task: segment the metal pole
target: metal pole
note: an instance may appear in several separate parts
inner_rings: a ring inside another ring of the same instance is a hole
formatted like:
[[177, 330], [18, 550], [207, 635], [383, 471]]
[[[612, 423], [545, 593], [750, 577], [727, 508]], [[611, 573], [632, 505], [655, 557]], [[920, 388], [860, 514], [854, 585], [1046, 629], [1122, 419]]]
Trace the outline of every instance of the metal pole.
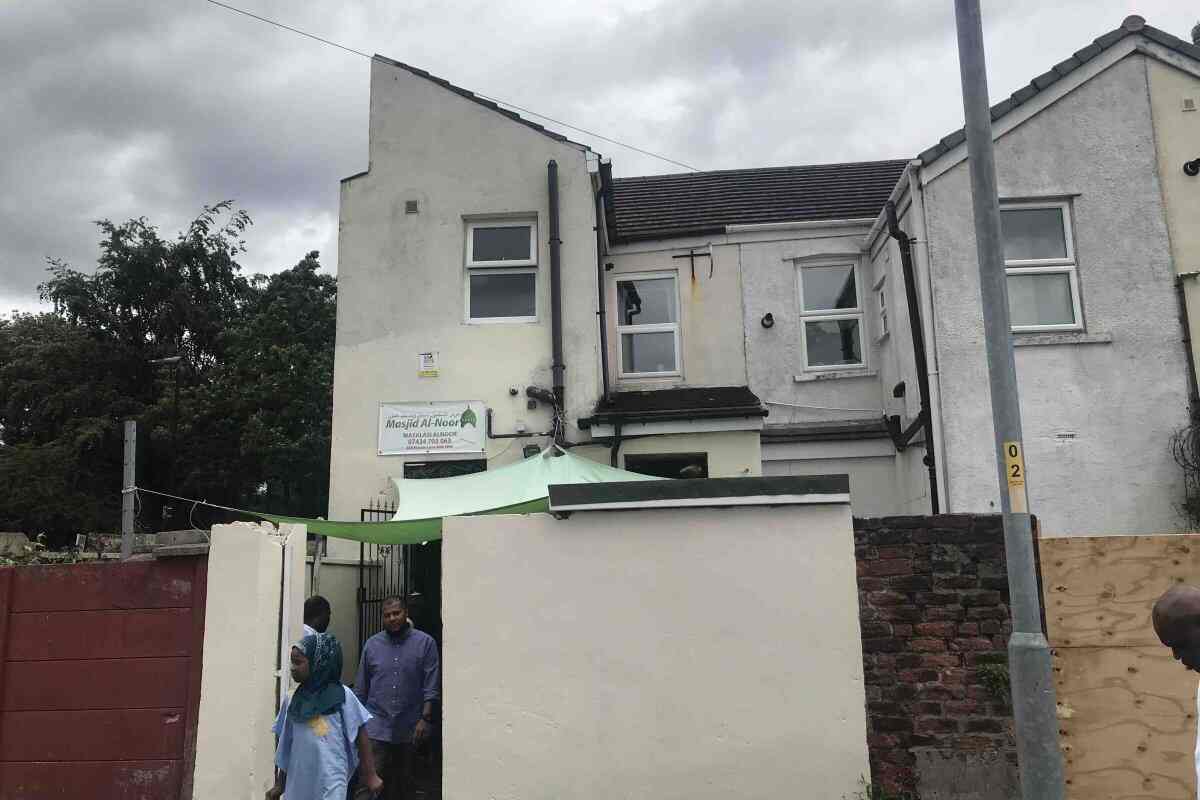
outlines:
[[121, 559], [126, 561], [132, 554], [133, 548], [135, 513], [135, 498], [133, 490], [136, 485], [136, 448], [137, 424], [135, 420], [126, 420], [124, 424], [123, 490], [122, 496], [121, 549]]
[[1019, 401], [1011, 337], [1006, 275], [1005, 271], [979, 0], [955, 0], [957, 31], [985, 335], [1013, 629], [1009, 644], [1009, 662], [1022, 792], [1024, 800], [1062, 800], [1064, 789], [1051, 656], [1042, 628], [1031, 524], [1026, 491]]

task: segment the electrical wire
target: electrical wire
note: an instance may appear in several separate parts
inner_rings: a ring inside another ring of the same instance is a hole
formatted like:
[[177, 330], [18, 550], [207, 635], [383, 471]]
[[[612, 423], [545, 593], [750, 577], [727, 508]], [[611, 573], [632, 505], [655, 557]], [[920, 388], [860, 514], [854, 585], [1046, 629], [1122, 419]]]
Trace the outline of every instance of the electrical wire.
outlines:
[[[475, 97], [504, 106], [615, 145], [699, 173], [699, 168], [659, 154], [537, 112], [511, 102], [477, 92], [471, 92]], [[375, 60], [374, 56], [347, 46], [302, 30], [216, 0], [204, 0], [211, 4], [227, 10], [279, 28], [367, 59]]]
[[803, 404], [799, 404], [767, 400], [764, 402], [768, 405], [805, 409], [870, 413], [874, 413], [884, 415], [882, 409], [837, 407]]

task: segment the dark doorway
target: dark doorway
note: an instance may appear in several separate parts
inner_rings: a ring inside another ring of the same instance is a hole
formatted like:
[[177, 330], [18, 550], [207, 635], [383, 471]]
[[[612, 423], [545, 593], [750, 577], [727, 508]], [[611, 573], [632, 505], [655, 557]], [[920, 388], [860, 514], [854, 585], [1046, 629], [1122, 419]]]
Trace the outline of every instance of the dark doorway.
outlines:
[[629, 454], [624, 456], [625, 470], [645, 475], [671, 479], [709, 478], [707, 453], [657, 453], [655, 454]]
[[[395, 546], [365, 544], [360, 550], [360, 648], [367, 638], [382, 629], [381, 601], [389, 595], [402, 595], [408, 599], [409, 613], [413, 625], [434, 638], [444, 662], [445, 656], [442, 645], [441, 541], [432, 541], [424, 544]], [[437, 723], [432, 741], [413, 755], [409, 788], [407, 796], [413, 800], [438, 800], [441, 796], [441, 704], [435, 710]], [[415, 480], [454, 477], [485, 471], [488, 463], [483, 459], [420, 462], [403, 464], [403, 475], [406, 480]], [[361, 518], [365, 521], [383, 521], [391, 518], [397, 509], [389, 504], [362, 509]]]

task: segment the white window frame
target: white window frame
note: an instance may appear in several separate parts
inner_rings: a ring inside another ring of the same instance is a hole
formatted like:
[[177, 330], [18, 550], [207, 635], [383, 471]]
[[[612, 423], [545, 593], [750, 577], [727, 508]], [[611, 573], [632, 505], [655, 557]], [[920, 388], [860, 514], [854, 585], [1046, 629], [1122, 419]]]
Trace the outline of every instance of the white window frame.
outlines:
[[[683, 377], [681, 327], [682, 310], [679, 275], [678, 271], [660, 271], [658, 272], [629, 272], [610, 275], [611, 293], [613, 299], [615, 336], [614, 341], [618, 380], [635, 380]], [[628, 325], [620, 324], [620, 309], [616, 308], [619, 294], [617, 285], [619, 281], [669, 279], [674, 282], [676, 306], [676, 321], [672, 323], [659, 323]], [[623, 360], [622, 334], [651, 333], [663, 333], [670, 332], [674, 334], [675, 370], [665, 372], [626, 372]]]
[[[464, 283], [464, 305], [465, 323], [472, 325], [519, 324], [538, 323], [538, 282], [537, 277], [538, 271], [536, 267], [501, 268], [467, 268]], [[534, 274], [534, 315], [530, 316], [495, 317], [471, 317], [471, 278], [473, 274], [487, 275]]]
[[889, 308], [886, 295], [887, 289], [887, 280], [886, 276], [877, 283], [875, 290], [878, 297], [877, 304], [877, 309], [879, 314], [880, 326], [876, 341], [881, 341], [890, 335]]
[[[466, 241], [466, 268], [493, 267], [499, 267], [503, 268], [527, 266], [537, 267], [538, 250], [537, 227], [536, 219], [528, 218], [518, 219], [476, 220], [467, 222]], [[530, 231], [530, 258], [522, 260], [502, 260], [478, 261], [474, 260], [473, 233], [478, 228], [514, 228], [517, 227], [528, 227]]]
[[1083, 331], [1084, 327], [1078, 276], [1078, 266], [1075, 255], [1070, 203], [1065, 201], [1002, 202], [1000, 208], [1001, 214], [1009, 210], [1061, 209], [1066, 258], [1058, 258], [1005, 260], [1006, 276], [1053, 274], [1067, 274], [1069, 282], [1074, 322], [1067, 324], [1031, 325], [1011, 325], [1011, 331], [1015, 333], [1034, 332]]
[[[833, 258], [830, 259], [796, 262], [796, 271], [801, 346], [803, 371], [818, 373], [868, 371], [869, 347], [867, 343], [863, 297], [862, 274], [859, 261], [855, 259]], [[810, 365], [807, 346], [806, 323], [812, 322], [849, 320], [857, 320], [858, 324], [861, 361], [857, 364]], [[856, 295], [856, 307], [852, 309], [842, 309], [811, 311], [805, 310], [803, 281], [803, 272], [806, 268], [850, 266], [854, 272]]]
[[[523, 218], [487, 220], [483, 219], [468, 221], [466, 227], [466, 260], [464, 274], [464, 322], [469, 325], [498, 325], [538, 323], [539, 301], [537, 219]], [[471, 312], [471, 278], [473, 274], [499, 275], [534, 274], [534, 314], [530, 316], [492, 317], [472, 317]], [[500, 228], [504, 227], [528, 227], [530, 231], [530, 258], [522, 260], [474, 261], [473, 234], [476, 228]]]

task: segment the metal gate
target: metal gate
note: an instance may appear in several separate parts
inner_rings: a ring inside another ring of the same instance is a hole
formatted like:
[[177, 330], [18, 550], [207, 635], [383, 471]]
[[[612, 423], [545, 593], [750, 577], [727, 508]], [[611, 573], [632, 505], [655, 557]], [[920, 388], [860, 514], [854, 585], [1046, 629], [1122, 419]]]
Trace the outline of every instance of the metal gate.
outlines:
[[[409, 546], [360, 543], [358, 606], [359, 610], [358, 625], [359, 652], [361, 652], [366, 640], [382, 629], [382, 601], [389, 596], [408, 596], [408, 577], [406, 571], [409, 560], [405, 551]], [[360, 509], [360, 522], [380, 522], [389, 520], [395, 513], [395, 507], [383, 500], [371, 502], [368, 507]]]
[[[432, 541], [422, 545], [381, 545], [366, 543], [360, 544], [359, 590], [359, 647], [360, 651], [366, 640], [382, 629], [382, 600], [392, 596], [402, 596], [409, 601], [409, 615], [416, 627], [432, 636], [440, 649], [442, 644], [441, 603], [441, 541]], [[487, 470], [487, 462], [483, 459], [406, 463], [403, 467], [405, 479], [427, 479], [459, 476]], [[370, 522], [388, 521], [395, 513], [397, 507], [389, 501], [376, 498], [360, 509], [360, 521]]]

